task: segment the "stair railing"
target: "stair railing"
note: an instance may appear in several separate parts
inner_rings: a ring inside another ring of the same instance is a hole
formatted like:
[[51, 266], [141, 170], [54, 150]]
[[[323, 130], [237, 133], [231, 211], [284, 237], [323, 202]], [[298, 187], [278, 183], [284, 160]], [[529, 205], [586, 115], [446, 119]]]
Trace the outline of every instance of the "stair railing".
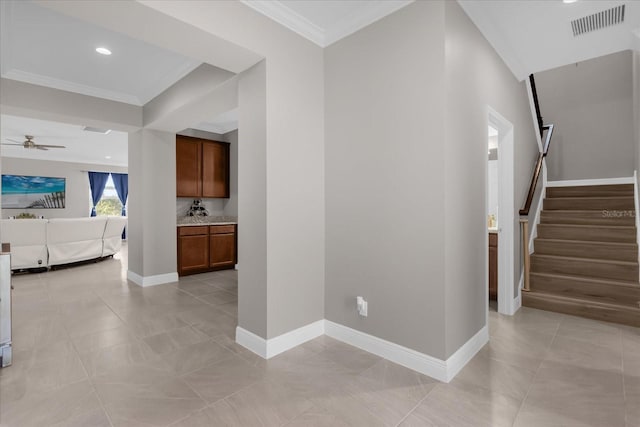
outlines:
[[543, 124], [543, 119], [541, 115], [539, 102], [533, 74], [530, 74], [529, 78], [534, 105], [535, 106], [538, 129], [541, 140], [544, 136], [544, 142], [542, 146], [542, 151], [539, 153], [533, 173], [526, 199], [523, 208], [519, 210], [522, 239], [522, 246], [524, 273], [524, 278], [523, 291], [530, 291], [530, 271], [529, 232], [528, 216], [542, 169], [544, 159], [547, 155], [554, 128], [554, 124]]

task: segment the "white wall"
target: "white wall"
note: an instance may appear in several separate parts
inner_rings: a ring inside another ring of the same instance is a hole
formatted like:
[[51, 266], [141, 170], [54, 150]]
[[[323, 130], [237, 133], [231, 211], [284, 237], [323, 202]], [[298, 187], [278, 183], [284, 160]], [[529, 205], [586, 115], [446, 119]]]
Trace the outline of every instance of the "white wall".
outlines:
[[64, 218], [89, 217], [92, 205], [87, 171], [127, 173], [127, 168], [114, 166], [90, 164], [86, 164], [17, 158], [2, 157], [1, 173], [5, 174], [58, 177], [66, 179], [66, 193], [65, 208], [61, 209], [2, 209], [1, 213], [2, 219], [24, 212], [45, 216], [45, 218]]
[[542, 72], [535, 75], [542, 116], [545, 122], [556, 124], [547, 159], [548, 180], [565, 180], [628, 177], [633, 175], [635, 149], [634, 145], [633, 88], [633, 56], [631, 51], [625, 51]]

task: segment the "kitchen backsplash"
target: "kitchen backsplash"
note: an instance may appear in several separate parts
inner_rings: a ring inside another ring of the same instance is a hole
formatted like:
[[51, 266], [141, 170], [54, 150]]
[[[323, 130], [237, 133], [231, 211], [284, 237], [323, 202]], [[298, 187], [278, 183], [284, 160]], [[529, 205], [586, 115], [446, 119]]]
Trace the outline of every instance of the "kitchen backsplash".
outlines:
[[[226, 199], [201, 199], [204, 206], [207, 210], [210, 216], [225, 216], [224, 208]], [[194, 198], [176, 198], [176, 216], [178, 217], [185, 216], [193, 202]]]

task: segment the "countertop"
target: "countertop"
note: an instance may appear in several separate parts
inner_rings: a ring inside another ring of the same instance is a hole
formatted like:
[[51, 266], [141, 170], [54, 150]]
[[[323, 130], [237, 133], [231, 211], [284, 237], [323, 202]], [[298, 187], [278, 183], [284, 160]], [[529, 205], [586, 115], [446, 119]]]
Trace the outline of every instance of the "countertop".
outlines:
[[497, 234], [498, 232], [498, 228], [496, 227], [490, 227], [489, 229], [488, 227], [488, 232], [493, 234]]
[[237, 217], [225, 216], [186, 216], [182, 217], [177, 217], [177, 227], [186, 226], [216, 225], [232, 225], [237, 224]]

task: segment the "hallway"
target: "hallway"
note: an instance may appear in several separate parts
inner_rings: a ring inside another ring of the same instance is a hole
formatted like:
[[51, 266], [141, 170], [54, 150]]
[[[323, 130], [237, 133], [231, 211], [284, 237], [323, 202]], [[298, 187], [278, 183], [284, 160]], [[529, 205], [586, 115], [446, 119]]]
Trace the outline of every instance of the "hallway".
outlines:
[[14, 366], [0, 370], [0, 425], [5, 426], [260, 426], [444, 426], [640, 426], [640, 330], [522, 307], [513, 318], [489, 312], [491, 341], [450, 384], [444, 384], [324, 336], [266, 361], [234, 343], [237, 309], [237, 273], [231, 270], [188, 277], [177, 283], [143, 289], [125, 280], [127, 263], [118, 257], [101, 262], [46, 273], [14, 276]]

